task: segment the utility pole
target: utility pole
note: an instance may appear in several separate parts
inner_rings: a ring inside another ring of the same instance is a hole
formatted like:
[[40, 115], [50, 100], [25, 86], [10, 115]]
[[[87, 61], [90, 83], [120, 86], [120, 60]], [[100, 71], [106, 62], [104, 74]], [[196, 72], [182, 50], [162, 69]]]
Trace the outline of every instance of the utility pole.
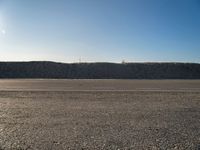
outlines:
[[79, 57], [79, 63], [81, 63], [81, 57]]

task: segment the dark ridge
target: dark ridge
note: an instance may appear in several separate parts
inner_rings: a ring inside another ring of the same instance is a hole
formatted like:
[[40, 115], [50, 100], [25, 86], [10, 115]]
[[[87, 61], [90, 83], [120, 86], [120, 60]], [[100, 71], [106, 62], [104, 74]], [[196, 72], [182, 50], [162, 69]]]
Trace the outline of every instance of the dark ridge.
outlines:
[[69, 64], [65, 63], [60, 63], [45, 61], [34, 61], [30, 62], [0, 62], [0, 78], [55, 78], [60, 79], [64, 78], [69, 79], [200, 79], [200, 64], [196, 63], [124, 63], [120, 64], [114, 63], [73, 63]]

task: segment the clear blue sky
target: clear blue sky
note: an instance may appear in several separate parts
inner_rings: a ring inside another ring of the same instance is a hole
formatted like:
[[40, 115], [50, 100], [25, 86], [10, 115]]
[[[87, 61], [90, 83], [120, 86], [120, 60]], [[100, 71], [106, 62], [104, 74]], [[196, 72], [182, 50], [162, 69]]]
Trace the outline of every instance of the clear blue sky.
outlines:
[[111, 62], [132, 61], [147, 62], [152, 61], [196, 62], [200, 63], [200, 0], [0, 0], [0, 61], [19, 61], [40, 60], [70, 62], [77, 62], [80, 57], [82, 61], [107, 61]]

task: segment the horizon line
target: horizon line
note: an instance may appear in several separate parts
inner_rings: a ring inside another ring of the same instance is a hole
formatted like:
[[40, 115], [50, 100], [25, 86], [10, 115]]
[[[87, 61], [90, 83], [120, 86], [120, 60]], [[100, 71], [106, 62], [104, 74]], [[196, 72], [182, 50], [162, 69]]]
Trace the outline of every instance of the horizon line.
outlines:
[[55, 63], [70, 64], [84, 64], [89, 63], [87, 64], [94, 63], [107, 63], [120, 64], [124, 64], [139, 63], [175, 63], [190, 64], [200, 64], [200, 62], [191, 62], [187, 61], [189, 62], [183, 61], [125, 61], [117, 62], [111, 61], [113, 62], [109, 61], [90, 61], [70, 62], [59, 61], [43, 60], [28, 60], [24, 61], [22, 60], [12, 61], [8, 60], [10, 61], [0, 61], [1, 63], [4, 62], [13, 63], [28, 62], [26, 63], [31, 62], [48, 62]]

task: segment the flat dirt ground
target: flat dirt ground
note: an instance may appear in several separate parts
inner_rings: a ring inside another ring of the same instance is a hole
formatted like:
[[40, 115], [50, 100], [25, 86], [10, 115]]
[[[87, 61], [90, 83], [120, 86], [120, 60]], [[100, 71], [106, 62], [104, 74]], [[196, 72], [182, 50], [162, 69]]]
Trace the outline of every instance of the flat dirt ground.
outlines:
[[86, 149], [93, 150], [109, 149], [114, 150], [126, 150], [130, 149], [137, 150], [144, 150], [142, 149], [154, 150], [158, 149], [165, 150], [169, 149], [194, 150], [200, 148], [200, 80], [0, 80], [0, 149], [4, 150], [23, 150], [27, 149], [40, 150], [65, 150], [69, 149], [80, 150]]

